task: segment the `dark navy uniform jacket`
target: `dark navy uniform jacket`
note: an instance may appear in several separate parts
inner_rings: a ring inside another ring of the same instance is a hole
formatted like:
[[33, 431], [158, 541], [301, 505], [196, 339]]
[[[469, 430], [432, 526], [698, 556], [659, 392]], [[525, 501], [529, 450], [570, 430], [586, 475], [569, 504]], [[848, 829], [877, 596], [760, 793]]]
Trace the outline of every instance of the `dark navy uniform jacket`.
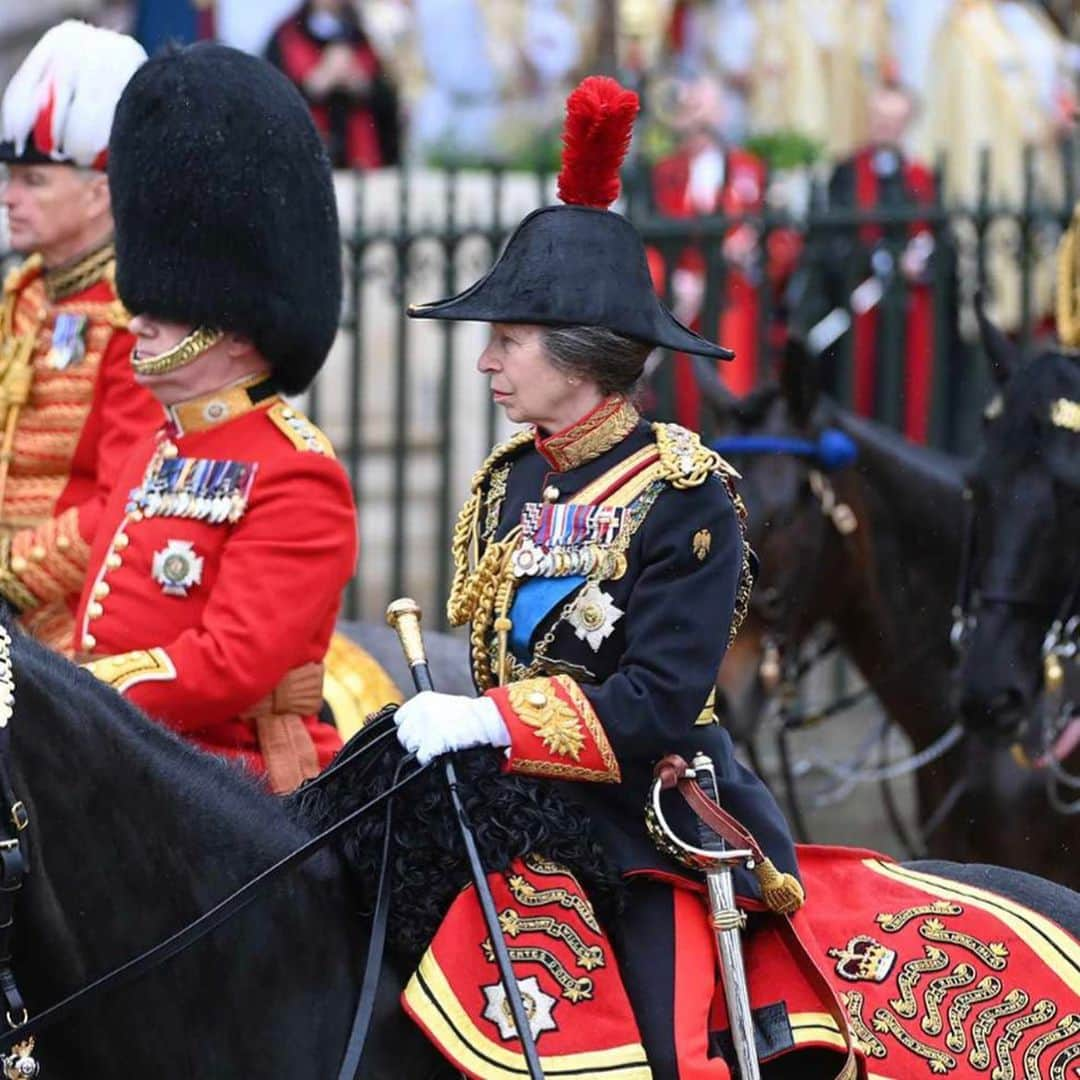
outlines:
[[[715, 723], [699, 724], [726, 649], [736, 607], [748, 594], [748, 552], [731, 488], [732, 472], [693, 435], [673, 425], [648, 425], [622, 398], [611, 398], [569, 430], [546, 438], [520, 436], [495, 451], [474, 480], [474, 494], [462, 512], [455, 544], [458, 572], [450, 604], [451, 620], [472, 622], [474, 678], [498, 706], [511, 734], [508, 769], [552, 778], [590, 814], [599, 840], [623, 871], [684, 872], [658, 851], [646, 831], [644, 810], [655, 763], [666, 754], [709, 754], [717, 768], [720, 803], [747, 827], [780, 870], [796, 870], [791, 836], [779, 808], [761, 780], [735, 760], [730, 735]], [[695, 841], [694, 822], [678, 796], [665, 796], [665, 811], [678, 832]], [[751, 876], [740, 875], [740, 893], [754, 894]], [[619, 514], [617, 541], [611, 544], [611, 514]]]

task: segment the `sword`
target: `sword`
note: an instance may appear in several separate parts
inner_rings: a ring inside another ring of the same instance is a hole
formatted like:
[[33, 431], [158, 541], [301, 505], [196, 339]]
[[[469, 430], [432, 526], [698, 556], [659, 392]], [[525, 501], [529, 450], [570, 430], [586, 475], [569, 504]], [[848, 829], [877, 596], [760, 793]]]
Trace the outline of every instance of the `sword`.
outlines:
[[[732, 849], [696, 815], [699, 847], [687, 843], [670, 828], [662, 812], [660, 794], [665, 786], [670, 786], [660, 774], [653, 782], [648, 816], [650, 828], [659, 847], [686, 865], [704, 872], [709, 900], [710, 920], [713, 927], [732, 1040], [740, 1080], [760, 1080], [761, 1074], [757, 1053], [740, 934], [746, 923], [746, 916], [736, 905], [732, 872], [735, 865], [753, 863], [754, 853], [748, 849]], [[713, 803], [717, 803], [717, 789], [714, 765], [711, 759], [699, 752], [683, 775], [688, 779], [695, 779], [705, 796]]]
[[[467, 854], [473, 882], [491, 942], [500, 976], [531, 1080], [543, 1080], [544, 1075], [526, 1010], [514, 972], [476, 841], [459, 793], [456, 772], [452, 758], [448, 754], [441, 759], [453, 809]], [[417, 691], [430, 691], [434, 688], [420, 627], [420, 607], [412, 598], [400, 598], [389, 605], [386, 615], [387, 621], [397, 633]]]
[[[760, 1073], [740, 935], [746, 924], [746, 916], [736, 905], [731, 861], [722, 860], [705, 872], [711, 918], [719, 960], [731, 1033], [741, 1080], [759, 1080]], [[711, 802], [718, 803], [715, 769], [711, 759], [699, 752], [692, 760], [692, 767], [699, 786]], [[699, 842], [703, 849], [719, 854], [728, 851], [725, 842], [700, 819], [696, 817]]]

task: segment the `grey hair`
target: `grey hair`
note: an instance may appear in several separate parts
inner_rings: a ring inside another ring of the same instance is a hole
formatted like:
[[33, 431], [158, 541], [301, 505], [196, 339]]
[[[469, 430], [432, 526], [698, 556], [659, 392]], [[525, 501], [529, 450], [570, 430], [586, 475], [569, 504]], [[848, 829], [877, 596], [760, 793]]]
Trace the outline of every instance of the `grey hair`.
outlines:
[[580, 326], [545, 327], [542, 337], [543, 348], [554, 366], [568, 375], [593, 381], [605, 396], [614, 394], [629, 395], [641, 377], [646, 359], [654, 347], [650, 344], [604, 327]]

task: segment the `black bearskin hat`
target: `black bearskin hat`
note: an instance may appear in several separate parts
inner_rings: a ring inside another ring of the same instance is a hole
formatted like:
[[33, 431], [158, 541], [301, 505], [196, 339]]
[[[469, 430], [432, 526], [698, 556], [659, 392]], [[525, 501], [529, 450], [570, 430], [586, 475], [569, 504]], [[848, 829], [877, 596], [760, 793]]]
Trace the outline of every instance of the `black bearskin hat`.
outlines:
[[342, 285], [339, 230], [330, 165], [303, 98], [291, 83], [269, 63], [224, 46], [204, 42], [148, 60], [130, 81], [118, 103], [109, 146], [108, 172], [115, 220], [118, 294], [128, 310], [172, 321], [237, 333], [249, 338], [270, 364], [283, 391], [297, 394], [312, 382], [333, 342], [340, 313]]
[[603, 327], [650, 344], [717, 359], [732, 359], [733, 353], [705, 339], [679, 322], [655, 295], [641, 238], [628, 220], [608, 209], [620, 191], [618, 171], [629, 145], [639, 98], [609, 78], [595, 76], [585, 79], [568, 99], [559, 195], [564, 203], [533, 211], [518, 226], [490, 272], [464, 292], [443, 301], [411, 306], [408, 314], [417, 318]]

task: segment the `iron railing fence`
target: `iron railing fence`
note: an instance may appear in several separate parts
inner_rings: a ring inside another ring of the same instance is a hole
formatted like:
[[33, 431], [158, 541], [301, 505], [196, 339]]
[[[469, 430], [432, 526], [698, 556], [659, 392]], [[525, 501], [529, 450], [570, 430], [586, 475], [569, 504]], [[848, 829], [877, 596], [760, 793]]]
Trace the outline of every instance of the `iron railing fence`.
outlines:
[[[408, 590], [420, 595], [438, 626], [450, 581], [449, 553], [455, 510], [467, 493], [469, 475], [507, 429], [472, 367], [484, 344], [484, 329], [416, 322], [406, 317], [406, 305], [452, 294], [481, 276], [527, 210], [553, 201], [554, 177], [492, 173], [397, 174], [390, 194], [383, 188], [381, 214], [370, 205], [379, 176], [353, 176], [345, 243], [349, 286], [342, 345], [346, 354], [323, 375], [307, 406], [330, 431], [353, 480], [362, 514], [362, 535], [374, 533], [375, 549], [367, 566], [364, 553], [345, 608], [351, 616], [377, 617], [387, 599]], [[755, 248], [738, 270], [750, 274], [758, 294], [756, 330], [756, 381], [768, 380], [783, 343], [774, 330], [791, 298], [767, 274], [769, 238], [782, 229], [802, 237], [806, 262], [829, 237], [878, 228], [886, 265], [896, 266], [914, 222], [933, 232], [936, 248], [951, 244], [957, 253], [958, 297], [946, 260], [930, 261], [934, 351], [946, 361], [934, 365], [928, 442], [941, 448], [968, 452], [977, 440], [978, 418], [988, 396], [988, 375], [970, 326], [970, 299], [979, 287], [991, 298], [1013, 293], [1012, 331], [1025, 344], [1035, 339], [1050, 311], [1049, 296], [1039, 283], [1051, 267], [1053, 250], [1079, 196], [1074, 146], [1062, 155], [1061, 194], [1050, 200], [1039, 192], [1034, 153], [1025, 154], [1022, 196], [1016, 203], [994, 198], [989, 154], [983, 157], [977, 197], [967, 204], [943, 199], [944, 170], [938, 169], [937, 195], [931, 205], [900, 205], [865, 209], [826, 207], [821, 181], [809, 181], [801, 205], [767, 206], [753, 213], [674, 219], [656, 211], [648, 175], [640, 170], [627, 180], [623, 207], [661, 263], [670, 302], [672, 274], [691, 248], [700, 253], [705, 273], [699, 322], [706, 335], [719, 324], [732, 274], [724, 253], [723, 242], [741, 224], [753, 228]], [[877, 418], [900, 428], [906, 361], [902, 335], [879, 338]], [[847, 332], [827, 351], [837, 397], [850, 404], [853, 373], [852, 334]], [[652, 368], [650, 401], [657, 418], [671, 418], [676, 408], [671, 365], [662, 361]], [[901, 274], [885, 272], [879, 304], [883, 311], [904, 312], [909, 286]], [[847, 267], [843, 296], [855, 294], [864, 271], [854, 258]], [[968, 330], [961, 344], [953, 331], [958, 316]]]
[[[450, 548], [455, 512], [467, 493], [469, 478], [494, 443], [510, 431], [473, 368], [486, 338], [486, 328], [410, 320], [406, 305], [449, 295], [469, 285], [487, 269], [518, 222], [531, 209], [554, 201], [554, 176], [499, 172], [402, 170], [340, 175], [337, 179], [347, 286], [341, 334], [326, 367], [307, 397], [306, 409], [329, 433], [352, 480], [361, 514], [361, 557], [343, 609], [350, 618], [379, 618], [388, 600], [408, 592], [422, 602], [432, 625], [442, 626], [451, 573]], [[782, 345], [774, 331], [792, 300], [767, 274], [769, 239], [783, 229], [802, 239], [807, 262], [830, 237], [854, 236], [871, 226], [879, 230], [885, 265], [895, 267], [913, 222], [933, 232], [935, 244], [956, 243], [962, 318], [977, 287], [995, 296], [1014, 294], [1013, 330], [1025, 344], [1035, 337], [1050, 306], [1040, 283], [1051, 264], [1053, 248], [1079, 195], [1074, 145], [1063, 155], [1058, 197], [1047, 199], [1037, 182], [1034, 154], [1026, 154], [1019, 200], [996, 199], [988, 154], [983, 160], [976, 197], [966, 202], [947, 201], [939, 194], [930, 205], [856, 209], [825, 206], [821, 181], [805, 181], [802, 196], [749, 213], [676, 219], [657, 212], [647, 172], [631, 170], [622, 206], [654, 253], [671, 302], [673, 273], [694, 249], [705, 274], [698, 322], [706, 336], [715, 336], [734, 271], [724, 253], [724, 240], [738, 226], [750, 225], [755, 243], [736, 268], [756, 289], [755, 380], [768, 380]], [[987, 377], [971, 332], [960, 354], [935, 367], [928, 441], [949, 450], [969, 451], [977, 438], [977, 420], [987, 396]], [[884, 334], [878, 343], [879, 419], [899, 427], [906, 368], [902, 335]], [[952, 284], [939, 268], [930, 277], [936, 351], [944, 356], [954, 339]], [[838, 398], [850, 403], [853, 372], [852, 334], [842, 335], [825, 354]], [[658, 419], [675, 414], [674, 366], [662, 359], [651, 369], [649, 401]], [[883, 311], [904, 312], [909, 288], [901, 274], [884, 272], [879, 304]], [[845, 315], [865, 269], [852, 258], [843, 287]]]

